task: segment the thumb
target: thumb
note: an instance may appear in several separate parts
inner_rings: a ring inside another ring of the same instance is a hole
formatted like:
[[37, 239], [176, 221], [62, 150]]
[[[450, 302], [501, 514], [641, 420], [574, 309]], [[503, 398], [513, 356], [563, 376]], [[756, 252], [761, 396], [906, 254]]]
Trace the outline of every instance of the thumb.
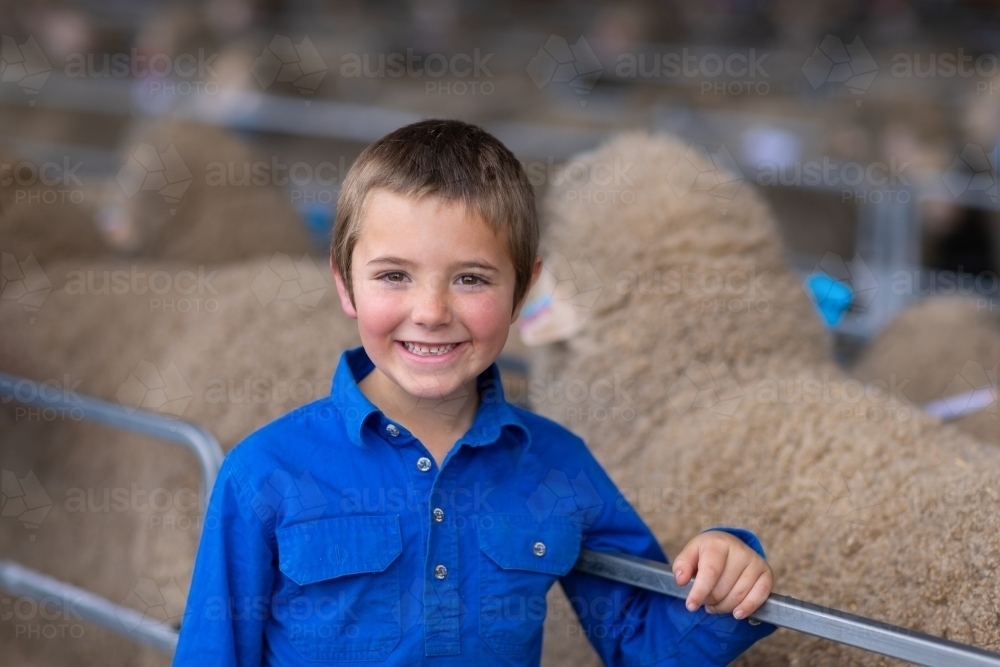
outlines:
[[679, 586], [683, 586], [687, 584], [697, 571], [699, 552], [699, 548], [695, 540], [691, 540], [674, 560], [672, 569], [676, 582]]

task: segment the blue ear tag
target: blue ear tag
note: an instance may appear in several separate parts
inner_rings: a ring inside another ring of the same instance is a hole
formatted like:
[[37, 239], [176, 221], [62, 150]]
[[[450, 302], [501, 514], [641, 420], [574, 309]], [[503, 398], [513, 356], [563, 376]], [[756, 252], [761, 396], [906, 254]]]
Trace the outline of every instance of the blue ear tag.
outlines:
[[831, 328], [837, 325], [851, 305], [853, 298], [853, 292], [849, 286], [832, 278], [824, 273], [815, 273], [807, 277], [805, 285], [813, 303], [826, 325]]

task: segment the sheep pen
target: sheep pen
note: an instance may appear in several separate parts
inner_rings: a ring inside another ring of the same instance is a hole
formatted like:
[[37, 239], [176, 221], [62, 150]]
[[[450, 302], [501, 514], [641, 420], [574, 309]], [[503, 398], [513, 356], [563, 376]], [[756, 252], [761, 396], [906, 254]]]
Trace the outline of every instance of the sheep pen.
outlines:
[[[358, 344], [356, 323], [343, 315], [326, 265], [313, 259], [294, 261], [286, 256], [212, 269], [176, 263], [64, 263], [44, 269], [54, 287], [31, 318], [16, 301], [0, 301], [0, 317], [6, 324], [0, 348], [0, 369], [47, 384], [50, 390], [94, 395], [129, 408], [140, 407], [203, 425], [228, 449], [253, 430], [300, 405], [326, 395], [341, 351]], [[151, 621], [175, 624], [182, 613], [201, 528], [200, 475], [196, 458], [184, 448], [74, 419], [73, 413], [45, 412], [6, 402], [0, 407], [5, 494], [15, 478], [27, 493], [34, 478], [52, 505], [40, 523], [21, 522], [12, 516], [0, 522], [0, 555], [145, 612]], [[73, 617], [71, 610], [55, 621], [16, 617], [0, 621], [0, 651], [11, 664], [168, 665], [169, 657]], [[163, 294], [143, 288], [156, 284], [171, 288]], [[35, 384], [15, 389], [30, 396]]]
[[[246, 142], [223, 129], [167, 117], [134, 124], [122, 143], [123, 168], [116, 177], [117, 184], [109, 184], [118, 213], [116, 225], [122, 229], [122, 236], [135, 239], [134, 255], [192, 262], [240, 261], [266, 253], [281, 252], [296, 256], [316, 251], [303, 224], [278, 185], [282, 175], [271, 169], [277, 158], [268, 158]], [[166, 175], [160, 182], [151, 183], [147, 175], [151, 164], [161, 168]]]
[[[989, 300], [958, 297], [932, 297], [923, 300], [905, 310], [867, 347], [850, 371], [852, 376], [865, 383], [877, 381], [899, 385], [906, 383], [903, 391], [910, 400], [922, 404], [961, 394], [983, 387], [997, 388], [997, 363], [1000, 358], [1000, 316], [990, 310]], [[986, 409], [957, 418], [955, 425], [985, 442], [1000, 445], [1000, 424], [997, 417], [997, 404], [996, 400]]]
[[[137, 122], [126, 131], [121, 152], [121, 170], [105, 182], [80, 181], [74, 174], [70, 183], [48, 186], [12, 178], [0, 190], [0, 249], [22, 262], [30, 254], [43, 266], [72, 258], [111, 259], [123, 256], [146, 259], [164, 259], [197, 263], [233, 262], [280, 252], [297, 257], [318, 252], [304, 225], [277, 183], [278, 175], [260, 174], [260, 167], [270, 168], [272, 161], [242, 139], [223, 129], [167, 117]], [[27, 174], [37, 173], [38, 164], [6, 153], [0, 156], [16, 170], [20, 164]]]
[[[715, 155], [667, 137], [633, 133], [577, 157], [571, 163], [579, 173], [603, 174], [618, 164], [628, 180], [610, 186], [605, 179], [564, 178], [547, 194], [543, 246], [549, 257], [562, 256], [556, 277], [586, 321], [574, 337], [536, 350], [530, 374], [535, 407], [580, 435], [672, 556], [697, 532], [715, 525], [739, 525], [760, 535], [776, 577], [776, 592], [996, 651], [1000, 646], [1000, 583], [994, 575], [1000, 562], [1000, 452], [924, 414], [881, 384], [862, 385], [831, 363], [831, 344], [797, 278], [786, 268], [775, 224], [762, 199], [736, 176], [716, 167]], [[897, 664], [884, 657], [782, 629], [753, 647], [736, 664], [829, 666]], [[562, 591], [551, 591], [543, 664], [599, 665]], [[628, 198], [610, 196], [614, 186], [628, 193]]]
[[77, 255], [96, 257], [113, 256], [114, 250], [105, 242], [94, 223], [100, 204], [102, 188], [79, 180], [72, 165], [67, 171], [61, 163], [55, 172], [46, 171], [46, 178], [40, 178], [38, 163], [22, 156], [4, 144], [0, 144], [0, 165], [4, 174], [0, 181], [0, 250], [22, 261], [29, 255], [57, 260]]

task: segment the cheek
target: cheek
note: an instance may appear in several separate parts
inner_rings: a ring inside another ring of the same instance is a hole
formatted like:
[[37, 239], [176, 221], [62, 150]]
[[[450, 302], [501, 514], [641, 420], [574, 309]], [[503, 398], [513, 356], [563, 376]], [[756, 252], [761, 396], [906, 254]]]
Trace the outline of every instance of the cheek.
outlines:
[[509, 330], [511, 306], [511, 296], [507, 294], [488, 294], [475, 299], [471, 299], [463, 305], [461, 316], [463, 322], [473, 336], [481, 342], [502, 342], [506, 340]]
[[365, 336], [370, 338], [384, 336], [390, 334], [405, 317], [405, 310], [401, 305], [398, 298], [372, 290], [357, 296], [361, 298], [356, 298], [359, 328]]

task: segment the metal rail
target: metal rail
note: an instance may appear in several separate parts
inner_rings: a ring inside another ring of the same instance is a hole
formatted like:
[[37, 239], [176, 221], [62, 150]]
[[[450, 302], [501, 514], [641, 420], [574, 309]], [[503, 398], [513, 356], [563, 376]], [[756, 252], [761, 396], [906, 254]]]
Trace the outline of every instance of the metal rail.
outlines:
[[[769, 623], [929, 667], [1000, 667], [1000, 655], [950, 641], [773, 593], [750, 619]], [[5, 373], [0, 373], [0, 397], [33, 406], [71, 411], [72, 418], [89, 420], [186, 446], [196, 453], [201, 465], [206, 495], [210, 492], [223, 458], [223, 453], [215, 438], [204, 428], [141, 410], [130, 411], [118, 405]], [[149, 618], [136, 610], [8, 560], [0, 559], [0, 586], [14, 594], [27, 596], [48, 604], [56, 604], [66, 611], [123, 636], [170, 653], [176, 649], [178, 630], [157, 619]], [[678, 586], [668, 565], [623, 554], [602, 553], [584, 549], [575, 566], [577, 570], [681, 598], [686, 597], [692, 585]]]
[[130, 410], [120, 405], [76, 393], [71, 389], [0, 372], [0, 395], [5, 403], [13, 400], [26, 405], [66, 411], [72, 419], [82, 419], [146, 435], [158, 439], [183, 445], [192, 450], [198, 458], [201, 468], [205, 494], [209, 494], [224, 456], [220, 446], [212, 434], [200, 426], [139, 409]]
[[997, 389], [990, 387], [983, 387], [967, 392], [950, 396], [927, 403], [923, 407], [924, 411], [933, 416], [937, 417], [946, 422], [956, 420], [964, 416], [987, 409], [998, 400]]
[[[202, 427], [142, 410], [128, 410], [122, 406], [79, 394], [71, 389], [60, 387], [53, 383], [39, 382], [0, 372], [0, 396], [5, 404], [13, 400], [25, 405], [64, 411], [71, 419], [93, 421], [110, 427], [134, 432], [188, 447], [198, 456], [206, 501], [210, 493], [224, 457], [222, 449], [212, 434]], [[176, 649], [178, 631], [158, 619], [150, 618], [130, 607], [120, 604], [7, 559], [0, 559], [0, 586], [14, 594], [30, 597], [42, 604], [53, 605], [125, 637], [170, 653]]]
[[[768, 599], [750, 618], [751, 622], [764, 622], [910, 662], [927, 667], [1000, 667], [1000, 655], [933, 636], [802, 601], [783, 595], [771, 594]], [[678, 586], [669, 565], [624, 554], [604, 553], [583, 549], [574, 569], [682, 599], [686, 598], [693, 584]]]
[[0, 559], [0, 586], [15, 595], [27, 596], [56, 611], [64, 618], [79, 617], [125, 637], [169, 653], [177, 649], [178, 631], [158, 619], [148, 617], [133, 608], [112, 602], [103, 597], [41, 573], [13, 561]]

